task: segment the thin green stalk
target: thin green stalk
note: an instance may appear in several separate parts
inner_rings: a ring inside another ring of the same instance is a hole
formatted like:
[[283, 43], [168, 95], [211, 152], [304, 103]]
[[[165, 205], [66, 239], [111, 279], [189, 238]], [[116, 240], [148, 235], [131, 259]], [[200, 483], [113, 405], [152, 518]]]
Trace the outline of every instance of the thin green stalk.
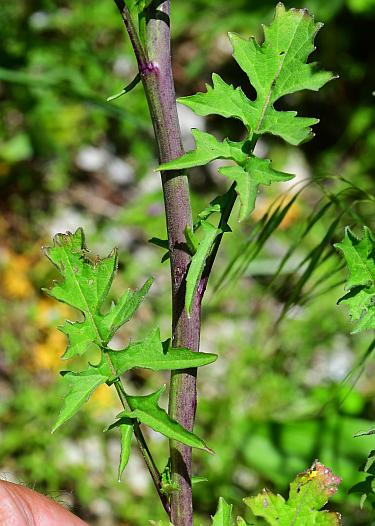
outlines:
[[[140, 428], [139, 422], [135, 419], [134, 420], [133, 427], [135, 436], [142, 455], [147, 466], [158, 494], [161, 502], [168, 516], [170, 517], [171, 511], [168, 499], [162, 491], [161, 475], [154, 461], [150, 451]], [[129, 411], [133, 410], [130, 405], [124, 388], [120, 378], [118, 378], [114, 381], [114, 385], [124, 410]]]
[[[158, 494], [161, 502], [169, 517], [171, 513], [170, 505], [167, 498], [162, 491], [162, 486], [161, 475], [155, 463], [147, 444], [142, 432], [138, 421], [134, 418], [133, 423], [133, 427], [135, 436], [142, 455], [149, 471]], [[127, 395], [121, 380], [118, 376], [113, 383], [124, 410], [131, 412], [132, 408], [129, 403]], [[105, 358], [113, 374], [117, 374], [111, 360], [106, 351], [105, 354]]]
[[119, 10], [130, 39], [135, 55], [138, 65], [139, 71], [142, 75], [142, 73], [149, 62], [146, 49], [144, 47], [138, 32], [136, 24], [133, 19], [128, 8], [123, 0], [114, 0]]

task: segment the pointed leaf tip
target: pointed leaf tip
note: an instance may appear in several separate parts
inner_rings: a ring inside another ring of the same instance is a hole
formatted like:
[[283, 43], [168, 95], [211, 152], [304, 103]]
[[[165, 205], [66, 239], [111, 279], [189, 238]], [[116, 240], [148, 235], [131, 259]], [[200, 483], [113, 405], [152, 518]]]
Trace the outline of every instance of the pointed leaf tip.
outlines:
[[159, 328], [154, 328], [144, 340], [138, 342], [130, 343], [128, 347], [122, 350], [116, 351], [109, 350], [107, 351], [117, 375], [120, 375], [133, 368], [144, 368], [156, 371], [165, 370], [176, 370], [207, 365], [214, 362], [218, 356], [210, 353], [196, 352], [183, 348], [172, 348], [170, 341], [164, 342], [161, 341]]
[[196, 251], [191, 260], [186, 279], [185, 306], [188, 316], [190, 316], [190, 312], [197, 289], [204, 270], [205, 265], [210, 254], [217, 237], [221, 232], [221, 230], [215, 227], [207, 221], [202, 221], [201, 225], [203, 230], [203, 237], [199, 243]]
[[291, 144], [298, 144], [312, 136], [310, 126], [316, 124], [316, 119], [297, 117], [295, 112], [274, 110], [274, 103], [284, 95], [305, 89], [317, 90], [334, 77], [331, 73], [316, 70], [315, 64], [307, 63], [307, 59], [314, 49], [313, 43], [317, 31], [320, 27], [306, 9], [291, 9], [287, 11], [282, 3], [276, 6], [275, 18], [269, 26], [264, 26], [265, 40], [261, 45], [254, 38], [245, 39], [233, 33], [228, 33], [233, 49], [233, 57], [248, 76], [251, 83], [257, 92], [255, 101], [248, 100], [241, 89], [227, 85], [216, 73], [212, 76], [213, 86], [207, 86], [207, 91], [179, 100], [184, 104], [190, 107], [199, 115], [217, 114], [227, 117], [234, 117], [242, 120], [250, 133], [250, 138], [255, 134], [260, 135], [266, 133], [278, 135]]
[[142, 423], [169, 438], [180, 442], [195, 448], [207, 450], [209, 449], [201, 438], [186, 429], [177, 422], [169, 417], [165, 410], [158, 405], [159, 398], [166, 387], [164, 384], [160, 389], [155, 392], [145, 396], [128, 396], [127, 398], [131, 411], [124, 411], [117, 416], [119, 417], [136, 418]]
[[123, 422], [119, 425], [121, 438], [121, 449], [119, 466], [118, 471], [118, 482], [121, 482], [121, 477], [124, 470], [129, 460], [131, 451], [131, 445], [133, 433], [133, 425], [131, 421], [129, 422], [121, 421]]
[[64, 423], [77, 413], [82, 406], [87, 401], [98, 386], [107, 381], [108, 377], [107, 375], [103, 374], [95, 367], [91, 367], [87, 370], [77, 373], [66, 371], [63, 377], [68, 386], [68, 390], [65, 396], [63, 405], [58, 418], [52, 430], [52, 434]]
[[232, 526], [232, 515], [233, 505], [228, 504], [222, 497], [219, 497], [218, 507], [216, 512], [212, 519], [212, 526]]

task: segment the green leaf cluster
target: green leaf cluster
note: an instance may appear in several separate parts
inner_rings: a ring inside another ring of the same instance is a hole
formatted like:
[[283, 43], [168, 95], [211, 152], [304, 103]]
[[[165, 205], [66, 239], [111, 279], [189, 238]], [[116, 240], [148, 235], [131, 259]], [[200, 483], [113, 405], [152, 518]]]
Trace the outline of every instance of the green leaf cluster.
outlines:
[[260, 45], [255, 38], [245, 39], [235, 34], [229, 34], [235, 60], [246, 74], [257, 93], [256, 100], [250, 100], [240, 88], [229, 85], [217, 74], [212, 75], [212, 86], [207, 86], [207, 92], [177, 99], [179, 102], [189, 107], [198, 115], [205, 116], [212, 114], [239, 119], [245, 125], [246, 135], [244, 141], [234, 142], [227, 138], [221, 142], [208, 133], [192, 130], [196, 143], [196, 149], [171, 162], [160, 165], [159, 170], [181, 169], [204, 165], [215, 159], [224, 159], [232, 161], [233, 165], [221, 167], [218, 172], [235, 182], [241, 205], [240, 220], [247, 218], [254, 208], [255, 198], [260, 184], [267, 185], [279, 181], [286, 181], [294, 176], [272, 169], [270, 161], [256, 157], [253, 152], [256, 141], [262, 134], [272, 134], [280, 137], [290, 144], [297, 145], [313, 137], [311, 126], [317, 123], [319, 119], [297, 116], [297, 111], [279, 111], [273, 106], [281, 97], [304, 89], [317, 90], [334, 77], [330, 72], [317, 71], [315, 63], [306, 63], [309, 56], [314, 50], [314, 37], [322, 25], [316, 22], [306, 9], [294, 9], [286, 10], [283, 4], [279, 3], [276, 8], [275, 19], [269, 27], [264, 27], [265, 39]]
[[361, 495], [360, 502], [361, 509], [366, 501], [367, 500], [375, 511], [375, 450], [372, 450], [369, 454], [365, 462], [360, 466], [359, 471], [365, 474], [366, 477], [365, 480], [360, 482], [356, 484], [350, 489], [350, 493], [356, 493]]
[[[240, 120], [244, 126], [244, 140], [236, 142], [226, 138], [221, 142], [211, 134], [195, 129], [191, 130], [195, 140], [195, 150], [186, 153], [179, 158], [159, 166], [159, 170], [185, 169], [204, 165], [219, 158], [228, 162], [217, 170], [232, 183], [240, 202], [239, 221], [247, 219], [254, 209], [259, 186], [290, 180], [294, 175], [273, 169], [269, 159], [260, 158], [253, 153], [258, 137], [267, 134], [276, 135], [292, 145], [297, 145], [313, 137], [311, 126], [318, 123], [318, 119], [298, 116], [296, 111], [281, 111], [275, 108], [275, 103], [284, 96], [306, 89], [317, 91], [334, 76], [330, 72], [318, 71], [315, 63], [306, 63], [314, 48], [314, 38], [322, 24], [316, 23], [307, 9], [286, 9], [280, 2], [276, 8], [275, 18], [269, 27], [264, 27], [264, 42], [260, 45], [255, 38], [245, 39], [234, 33], [229, 34], [235, 60], [247, 76], [256, 93], [256, 100], [250, 100], [240, 87], [229, 86], [216, 72], [212, 76], [212, 86], [207, 85], [207, 91], [178, 99], [180, 103], [190, 108], [199, 115], [204, 116], [213, 114]], [[226, 203], [224, 195], [199, 214], [194, 229], [203, 228], [203, 237], [192, 257], [192, 261], [187, 276], [185, 308], [189, 312], [206, 263], [223, 229], [215, 228], [207, 219], [212, 213], [219, 212], [222, 218], [227, 205], [231, 211], [232, 204]], [[191, 238], [186, 240], [190, 247]]]
[[[100, 384], [110, 385], [119, 381], [119, 376], [134, 368], [144, 368], [156, 371], [165, 370], [173, 370], [206, 365], [216, 360], [217, 356], [213, 354], [192, 352], [188, 349], [172, 348], [170, 340], [162, 342], [159, 329], [153, 329], [143, 341], [132, 342], [124, 349], [116, 351], [109, 348], [110, 342], [117, 330], [133, 317], [151, 286], [152, 279], [147, 280], [140, 289], [135, 291], [129, 290], [103, 314], [103, 306], [108, 297], [117, 268], [118, 261], [116, 249], [104, 258], [90, 258], [85, 243], [83, 229], [78, 229], [75, 233], [57, 234], [51, 247], [45, 249], [46, 255], [57, 268], [64, 279], [53, 284], [52, 288], [46, 291], [52, 297], [73, 307], [81, 313], [82, 319], [74, 322], [67, 321], [59, 328], [68, 338], [68, 346], [63, 358], [69, 358], [84, 355], [93, 344], [101, 350], [100, 362], [96, 365], [88, 364], [88, 368], [80, 372], [64, 371], [62, 375], [67, 385], [67, 392], [62, 409], [52, 431], [54, 431], [78, 411]], [[190, 446], [208, 450], [203, 441], [170, 418], [158, 403], [165, 386], [148, 396], [130, 396], [124, 392], [127, 405], [117, 421], [107, 429], [119, 427], [121, 438], [121, 453], [119, 471], [119, 479], [129, 459], [134, 423], [141, 422], [169, 438], [181, 441]]]
[[58, 328], [68, 337], [69, 344], [63, 358], [71, 358], [85, 353], [90, 345], [95, 344], [100, 347], [105, 347], [112, 338], [116, 331], [134, 315], [152, 283], [152, 279], [147, 280], [141, 289], [135, 292], [128, 290], [117, 303], [112, 305], [109, 311], [104, 316], [100, 311], [107, 297], [114, 278], [118, 262], [117, 251], [115, 250], [107, 257], [102, 259], [96, 258], [93, 262], [89, 259], [82, 228], [77, 230], [74, 234], [57, 234], [54, 239], [54, 246], [45, 249], [46, 255], [57, 268], [64, 278], [62, 282], [54, 284], [52, 288], [45, 291], [48, 295], [77, 309], [83, 314], [83, 320], [74, 322], [68, 321]]
[[[341, 526], [341, 518], [339, 514], [321, 509], [336, 492], [341, 479], [333, 474], [331, 470], [316, 460], [311, 468], [297, 475], [290, 485], [289, 497], [287, 501], [280, 495], [276, 495], [266, 489], [256, 496], [243, 499], [246, 505], [250, 508], [254, 516], [261, 517], [272, 526], [313, 526], [317, 525], [326, 526]], [[220, 496], [216, 514], [212, 518], [212, 526], [233, 526], [232, 507]], [[236, 526], [246, 526], [246, 521], [241, 517], [237, 517]]]
[[269, 525], [273, 526], [312, 526], [318, 524], [322, 526], [339, 526], [341, 523], [341, 517], [337, 512], [319, 511], [336, 492], [341, 479], [333, 474], [331, 470], [322, 464], [316, 461], [310, 469], [297, 475], [293, 482], [290, 485], [289, 497], [287, 501], [280, 495], [276, 495], [266, 489], [256, 496], [244, 499], [244, 501], [251, 510], [255, 516], [264, 518]]
[[348, 292], [337, 303], [347, 305], [351, 318], [357, 322], [354, 333], [369, 329], [375, 329], [375, 307], [374, 303], [375, 293], [375, 243], [374, 238], [370, 230], [365, 226], [362, 236], [358, 237], [347, 227], [345, 231], [344, 239], [335, 245], [342, 253], [345, 259], [348, 270], [348, 278], [345, 287]]

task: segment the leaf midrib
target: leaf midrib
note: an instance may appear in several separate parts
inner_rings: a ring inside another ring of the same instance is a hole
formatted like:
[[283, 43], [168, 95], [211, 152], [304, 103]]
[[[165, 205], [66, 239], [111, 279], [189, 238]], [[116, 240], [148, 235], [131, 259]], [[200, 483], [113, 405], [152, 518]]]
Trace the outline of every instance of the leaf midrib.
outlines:
[[93, 314], [90, 309], [89, 305], [83, 292], [81, 288], [81, 286], [80, 282], [77, 278], [73, 268], [70, 260], [68, 251], [66, 251], [64, 246], [64, 251], [66, 255], [69, 267], [74, 280], [76, 283], [78, 287], [79, 292], [87, 309], [84, 313], [88, 314], [92, 325], [94, 328], [98, 338], [102, 345], [104, 344], [101, 337], [99, 330], [94, 320], [94, 318]]
[[361, 255], [358, 249], [353, 247], [356, 254], [363, 268], [365, 274], [369, 277], [369, 281], [373, 284], [375, 283], [375, 275], [373, 275], [367, 263], [367, 259], [364, 259]]
[[263, 104], [259, 118], [255, 128], [255, 132], [258, 133], [263, 122], [266, 112], [268, 108], [272, 93], [276, 86], [277, 81], [279, 77], [286, 58], [291, 48], [293, 41], [294, 43], [294, 38], [301, 23], [302, 19], [301, 18], [299, 22], [296, 26], [293, 36], [280, 64], [277, 72], [274, 79], [271, 83], [268, 93]]

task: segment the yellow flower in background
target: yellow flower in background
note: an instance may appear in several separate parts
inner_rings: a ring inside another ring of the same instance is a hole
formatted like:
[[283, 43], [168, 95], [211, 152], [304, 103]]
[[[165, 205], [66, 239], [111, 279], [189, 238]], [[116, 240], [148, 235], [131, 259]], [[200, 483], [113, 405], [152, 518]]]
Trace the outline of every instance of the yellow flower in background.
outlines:
[[36, 343], [32, 348], [32, 363], [31, 365], [33, 370], [38, 370], [43, 369], [55, 373], [60, 370], [61, 366], [62, 366], [61, 357], [66, 348], [66, 336], [58, 330], [51, 330], [44, 341], [40, 343]]
[[6, 266], [2, 272], [1, 281], [2, 289], [7, 297], [15, 299], [24, 299], [29, 298], [34, 295], [34, 288], [28, 276], [28, 272], [32, 264], [30, 260], [27, 256], [13, 253], [9, 251], [6, 255]]
[[[281, 230], [287, 229], [298, 221], [302, 215], [302, 211], [300, 205], [295, 201], [291, 206], [282, 220], [278, 228]], [[269, 211], [270, 216], [275, 209], [273, 205], [275, 201], [270, 198], [263, 198], [258, 200], [257, 205], [252, 214], [253, 220], [258, 221], [263, 217], [263, 215]], [[283, 204], [284, 207], [287, 203], [286, 201]]]
[[102, 384], [94, 391], [85, 407], [92, 412], [96, 414], [105, 413], [107, 409], [113, 407], [119, 403], [115, 393], [114, 389], [105, 384]]

